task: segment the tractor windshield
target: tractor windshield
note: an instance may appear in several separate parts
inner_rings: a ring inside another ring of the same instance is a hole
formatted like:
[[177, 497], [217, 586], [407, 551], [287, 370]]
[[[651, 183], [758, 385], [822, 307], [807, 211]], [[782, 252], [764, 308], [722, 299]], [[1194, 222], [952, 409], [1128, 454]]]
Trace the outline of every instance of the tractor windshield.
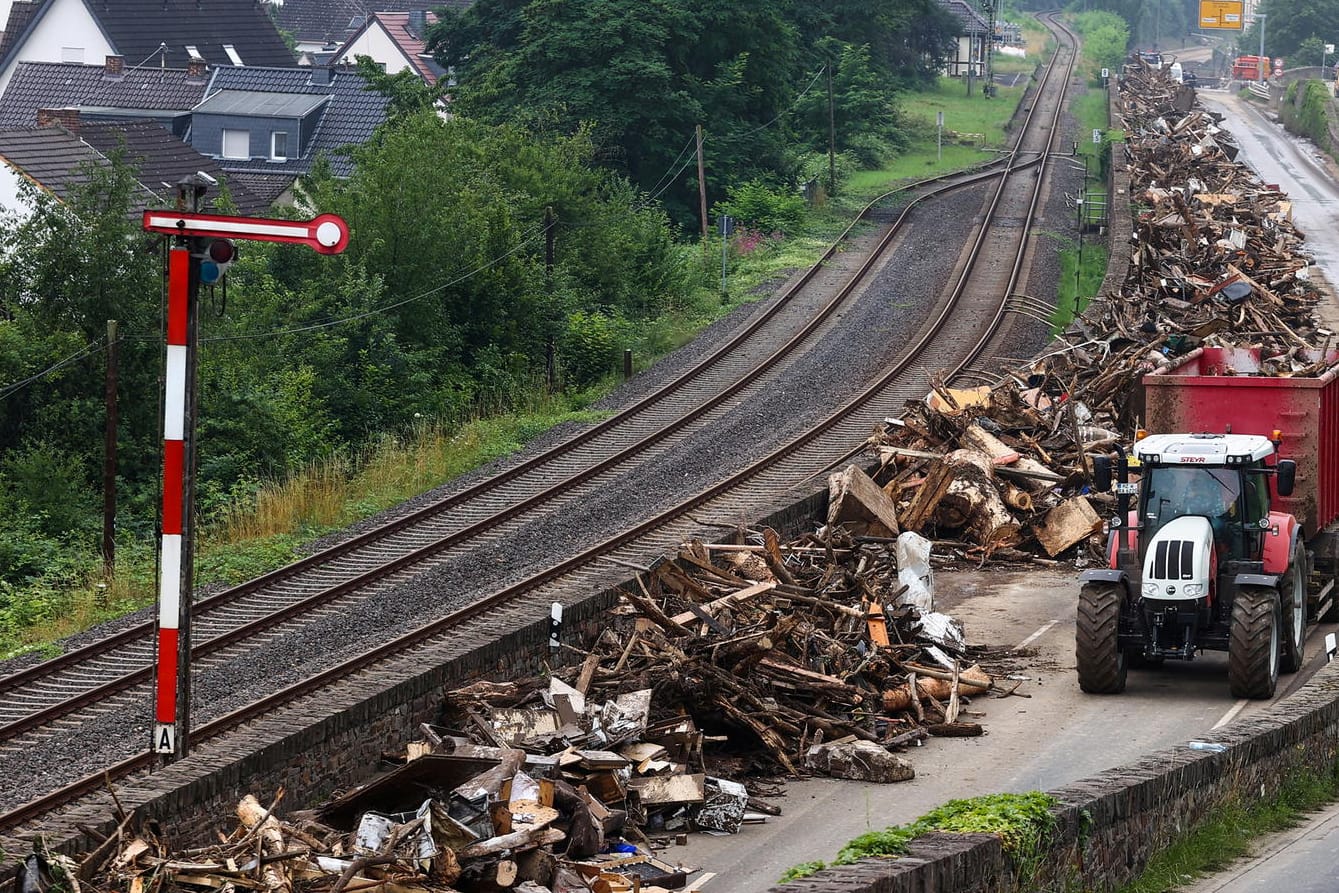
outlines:
[[1209, 519], [1214, 526], [1217, 537], [1221, 538], [1224, 523], [1237, 517], [1241, 483], [1239, 471], [1235, 468], [1177, 465], [1173, 466], [1154, 466], [1147, 471], [1147, 485], [1144, 491], [1144, 504], [1141, 508], [1147, 525], [1154, 531], [1177, 517], [1188, 515], [1200, 515]]

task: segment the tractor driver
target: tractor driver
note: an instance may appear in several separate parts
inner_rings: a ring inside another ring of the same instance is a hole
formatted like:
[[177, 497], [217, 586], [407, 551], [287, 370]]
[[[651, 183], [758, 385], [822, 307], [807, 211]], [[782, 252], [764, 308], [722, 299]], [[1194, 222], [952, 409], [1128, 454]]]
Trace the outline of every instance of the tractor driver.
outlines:
[[1215, 540], [1220, 543], [1225, 542], [1226, 524], [1236, 517], [1239, 494], [1238, 475], [1233, 471], [1222, 469], [1197, 468], [1192, 471], [1186, 484], [1184, 510], [1186, 514], [1203, 515], [1209, 519], [1214, 531]]

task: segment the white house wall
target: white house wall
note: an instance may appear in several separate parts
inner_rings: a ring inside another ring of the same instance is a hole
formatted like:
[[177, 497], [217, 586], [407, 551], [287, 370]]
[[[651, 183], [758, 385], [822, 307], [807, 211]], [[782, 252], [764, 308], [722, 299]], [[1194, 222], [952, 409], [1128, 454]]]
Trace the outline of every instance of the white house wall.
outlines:
[[26, 179], [7, 163], [0, 161], [0, 215], [7, 215], [17, 213], [22, 216], [31, 215], [33, 208], [21, 198], [20, 184]]
[[[85, 64], [104, 64], [105, 58], [113, 49], [86, 8], [83, 0], [55, 0], [19, 50], [0, 74], [0, 95], [6, 89], [19, 61], [42, 61], [47, 62], [80, 61]], [[64, 48], [78, 48], [82, 50], [82, 59], [66, 59], [63, 55]], [[140, 64], [143, 60], [125, 59], [126, 68]]]
[[358, 56], [368, 56], [376, 62], [384, 64], [387, 74], [394, 74], [411, 67], [410, 62], [399, 47], [379, 24], [375, 23], [355, 39], [348, 42], [340, 49], [339, 60], [355, 61]]

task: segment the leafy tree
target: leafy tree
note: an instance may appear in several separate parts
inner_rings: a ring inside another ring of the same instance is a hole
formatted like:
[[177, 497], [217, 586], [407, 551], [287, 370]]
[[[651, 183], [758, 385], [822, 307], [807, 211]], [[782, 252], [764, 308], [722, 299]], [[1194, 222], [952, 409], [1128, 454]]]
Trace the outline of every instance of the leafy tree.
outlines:
[[360, 55], [356, 59], [358, 73], [367, 83], [366, 89], [381, 93], [390, 100], [387, 112], [388, 118], [392, 120], [433, 108], [444, 95], [445, 81], [438, 85], [428, 85], [413, 68], [407, 68], [390, 75], [369, 56]]
[[3, 384], [35, 377], [34, 382], [0, 397], [0, 457], [38, 445], [78, 461], [61, 469], [78, 468], [81, 482], [99, 480], [104, 423], [104, 379], [100, 351], [105, 345], [107, 320], [117, 319], [122, 339], [120, 346], [120, 401], [121, 471], [132, 493], [157, 480], [159, 427], [157, 394], [160, 368], [162, 279], [160, 256], [128, 211], [143, 200], [143, 191], [117, 153], [105, 165], [88, 165], [83, 172], [87, 180], [61, 202], [46, 193], [29, 192], [30, 215], [9, 217], [0, 226], [0, 380]]
[[1076, 16], [1076, 26], [1083, 37], [1082, 55], [1091, 76], [1096, 76], [1102, 67], [1118, 70], [1125, 58], [1129, 41], [1129, 30], [1125, 20], [1113, 13], [1100, 11], [1088, 11]]

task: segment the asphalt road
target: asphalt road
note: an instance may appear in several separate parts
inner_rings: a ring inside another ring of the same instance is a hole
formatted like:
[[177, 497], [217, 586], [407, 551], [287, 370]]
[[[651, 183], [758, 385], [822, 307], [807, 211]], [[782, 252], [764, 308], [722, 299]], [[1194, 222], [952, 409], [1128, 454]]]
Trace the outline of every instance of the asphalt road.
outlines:
[[[978, 700], [970, 706], [988, 731], [979, 739], [935, 739], [908, 754], [918, 773], [914, 780], [894, 785], [874, 785], [818, 779], [791, 783], [781, 804], [785, 814], [731, 836], [690, 835], [688, 846], [669, 848], [664, 857], [719, 873], [712, 885], [737, 893], [756, 893], [772, 886], [787, 867], [813, 859], [831, 859], [845, 842], [866, 831], [911, 821], [949, 799], [992, 793], [1050, 789], [1116, 767], [1152, 751], [1184, 744], [1269, 703], [1234, 701], [1228, 693], [1225, 654], [1207, 654], [1190, 663], [1169, 662], [1157, 670], [1131, 671], [1127, 691], [1121, 696], [1085, 696], [1076, 685], [1073, 649], [1077, 569], [1063, 567], [1042, 572], [940, 573], [936, 582], [940, 607], [963, 621], [970, 641], [1035, 651], [1020, 664], [1019, 674], [1028, 676], [1017, 697]], [[1264, 115], [1224, 92], [1201, 97], [1228, 116], [1224, 123], [1236, 136], [1244, 158], [1266, 182], [1276, 183], [1292, 195], [1294, 216], [1321, 271], [1330, 282], [1339, 282], [1339, 186], [1315, 148], [1286, 134]], [[1339, 868], [1333, 854], [1339, 842], [1339, 807], [1322, 813], [1300, 828], [1263, 842], [1260, 857], [1188, 889], [1189, 893], [1238, 893], [1269, 889], [1314, 893], [1339, 891]], [[1319, 665], [1319, 642], [1335, 625], [1309, 630], [1307, 669], [1280, 682], [1281, 699]], [[1339, 331], [1339, 311], [1331, 302], [1323, 315]]]

